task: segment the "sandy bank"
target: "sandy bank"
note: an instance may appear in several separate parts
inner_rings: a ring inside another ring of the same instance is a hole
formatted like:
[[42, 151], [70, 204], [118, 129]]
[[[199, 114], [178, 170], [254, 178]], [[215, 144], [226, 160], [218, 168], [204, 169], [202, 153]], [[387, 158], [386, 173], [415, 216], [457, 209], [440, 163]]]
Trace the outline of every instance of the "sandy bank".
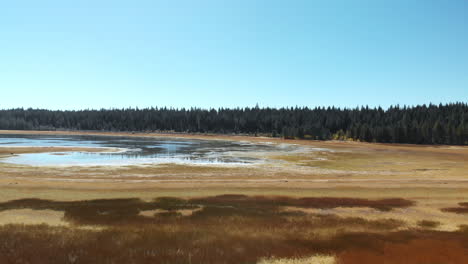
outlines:
[[465, 154], [468, 155], [468, 146], [431, 145], [399, 144], [374, 143], [347, 141], [338, 141], [332, 140], [328, 141], [306, 140], [285, 139], [281, 138], [259, 137], [240, 135], [203, 134], [178, 133], [122, 132], [79, 131], [36, 131], [14, 130], [0, 130], [0, 134], [5, 134], [9, 135], [13, 134], [34, 135], [76, 135], [130, 137], [151, 137], [199, 139], [208, 140], [223, 140], [240, 141], [257, 142], [283, 144], [293, 144], [329, 148], [371, 149], [374, 150], [396, 150], [413, 152], [417, 152], [421, 151], [426, 152], [451, 153]]
[[96, 153], [109, 152], [118, 152], [122, 150], [116, 148], [88, 147], [27, 147], [5, 146], [0, 146], [0, 156], [5, 156], [18, 154], [39, 153], [62, 152], [92, 152]]

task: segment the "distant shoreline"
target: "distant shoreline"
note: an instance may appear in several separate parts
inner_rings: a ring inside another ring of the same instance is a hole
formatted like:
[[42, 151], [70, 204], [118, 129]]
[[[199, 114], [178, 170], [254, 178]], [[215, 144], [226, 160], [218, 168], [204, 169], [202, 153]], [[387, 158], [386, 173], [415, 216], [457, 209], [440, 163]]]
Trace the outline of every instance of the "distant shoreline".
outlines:
[[293, 144], [309, 146], [318, 146], [322, 147], [333, 146], [347, 147], [351, 148], [362, 147], [374, 149], [384, 149], [391, 148], [411, 151], [424, 149], [425, 151], [430, 150], [440, 152], [458, 152], [457, 150], [464, 152], [468, 150], [468, 146], [448, 145], [433, 145], [413, 144], [391, 143], [376, 143], [353, 141], [325, 140], [291, 139], [286, 139], [277, 137], [255, 136], [232, 134], [218, 134], [208, 133], [204, 134], [198, 133], [170, 132], [121, 132], [99, 131], [72, 131], [58, 130], [54, 131], [34, 130], [0, 130], [0, 135], [12, 135], [16, 134], [23, 135], [70, 135], [105, 136], [126, 137], [183, 138], [189, 139], [212, 140], [244, 141], [264, 143], [285, 144]]

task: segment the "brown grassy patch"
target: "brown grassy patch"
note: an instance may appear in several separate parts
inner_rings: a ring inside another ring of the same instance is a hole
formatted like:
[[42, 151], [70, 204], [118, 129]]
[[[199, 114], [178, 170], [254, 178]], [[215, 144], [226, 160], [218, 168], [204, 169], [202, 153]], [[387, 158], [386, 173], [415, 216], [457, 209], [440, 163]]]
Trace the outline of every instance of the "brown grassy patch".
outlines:
[[[297, 212], [285, 212], [280, 210], [280, 206], [288, 206], [304, 208], [363, 207], [369, 207], [381, 210], [390, 210], [396, 207], [408, 207], [414, 202], [403, 199], [390, 199], [372, 200], [352, 198], [303, 198], [254, 196], [236, 195], [221, 195], [211, 197], [187, 199], [182, 199], [170, 197], [161, 197], [148, 202], [137, 199], [103, 199], [84, 201], [73, 201], [67, 202], [36, 199], [23, 199], [0, 203], [0, 210], [22, 209], [26, 208], [43, 210], [48, 209], [66, 212], [64, 219], [74, 224], [95, 225], [113, 225], [154, 223], [158, 216], [181, 216], [175, 211], [186, 209], [200, 209], [187, 216], [193, 219], [212, 217], [243, 216], [269, 217], [284, 216], [301, 213]], [[156, 214], [153, 218], [140, 214], [141, 211], [155, 210], [158, 209], [170, 211], [170, 214]]]
[[[398, 260], [419, 260], [416, 255], [440, 245], [439, 241], [448, 241], [448, 258], [457, 261], [463, 256], [462, 250], [467, 250], [468, 238], [462, 229], [455, 233], [415, 230], [395, 233], [405, 223], [392, 219], [370, 220], [358, 217], [340, 217], [333, 215], [321, 215], [309, 214], [299, 211], [282, 211], [283, 206], [323, 208], [364, 206], [389, 209], [400, 206], [409, 206], [411, 201], [395, 199], [372, 200], [341, 198], [296, 198], [273, 196], [220, 195], [211, 197], [184, 199], [164, 197], [145, 202], [138, 199], [107, 199], [69, 202], [32, 199], [16, 200], [0, 204], [0, 210], [7, 210], [24, 208], [63, 211], [65, 220], [76, 225], [101, 225], [103, 229], [85, 230], [74, 226], [56, 227], [44, 225], [10, 225], [0, 226], [0, 263], [161, 263], [224, 264], [256, 263], [263, 259], [290, 259], [303, 260], [316, 255], [337, 255], [337, 263], [358, 263], [353, 261], [362, 257], [382, 263], [380, 256], [388, 247], [393, 254], [404, 254]], [[406, 251], [404, 244], [414, 249], [413, 253]], [[430, 255], [427, 263], [438, 258]]]
[[155, 222], [150, 218], [140, 215], [140, 211], [144, 211], [158, 209], [166, 210], [189, 209], [197, 207], [190, 205], [184, 200], [175, 198], [160, 197], [151, 202], [145, 202], [139, 199], [102, 199], [86, 201], [76, 201], [66, 202], [35, 199], [24, 199], [7, 202], [0, 204], [0, 210], [6, 210], [27, 208], [39, 210], [52, 209], [50, 210], [65, 211], [64, 219], [74, 224], [89, 225], [115, 225], [143, 223]]
[[444, 208], [440, 209], [445, 212], [450, 212], [460, 214], [468, 214], [468, 202], [462, 202], [458, 204], [460, 206], [458, 207]]
[[453, 233], [435, 232], [433, 233], [423, 233], [413, 234], [414, 237], [407, 241], [398, 241], [400, 234], [395, 234], [389, 235], [385, 240], [376, 240], [370, 239], [377, 245], [371, 248], [356, 248], [343, 251], [339, 256], [339, 263], [346, 264], [373, 264], [377, 263], [394, 264], [408, 263], [415, 264], [440, 263], [449, 264], [457, 264], [466, 263], [468, 256], [468, 241], [465, 234], [459, 233]]
[[267, 197], [263, 196], [230, 195], [229, 195], [222, 195], [218, 196], [195, 199], [191, 199], [191, 202], [196, 203], [200, 203], [206, 205], [219, 205], [244, 206], [268, 206], [272, 207], [285, 206], [289, 206], [305, 208], [317, 208], [324, 209], [340, 207], [367, 207], [386, 211], [395, 208], [403, 208], [413, 206], [414, 202], [409, 200], [398, 198], [373, 200], [356, 198], [313, 197], [301, 198], [294, 198], [282, 196]]
[[[10, 225], [0, 227], [0, 263], [168, 263], [187, 263], [200, 264], [223, 263], [228, 264], [249, 263], [253, 264], [265, 259], [303, 259], [315, 255], [337, 255], [337, 263], [348, 264], [403, 263], [422, 264], [433, 263], [464, 264], [468, 256], [468, 240], [466, 233], [456, 232], [421, 232], [411, 231], [382, 234], [363, 233], [349, 234], [345, 233], [329, 239], [297, 239], [279, 236], [273, 239], [267, 236], [252, 236], [247, 232], [238, 235], [227, 233], [219, 225], [211, 228], [207, 225], [187, 225], [183, 227], [154, 225], [141, 228], [114, 228], [96, 231], [41, 225], [33, 226]], [[229, 228], [239, 228], [228, 221]]]
[[275, 258], [263, 259], [259, 262], [256, 264], [336, 264], [336, 260], [334, 256], [324, 255], [315, 255], [310, 257], [304, 258], [292, 258], [294, 259], [286, 258], [281, 259]]
[[419, 227], [431, 229], [440, 226], [441, 223], [437, 221], [425, 220], [421, 220], [420, 222], [419, 220], [417, 224]]

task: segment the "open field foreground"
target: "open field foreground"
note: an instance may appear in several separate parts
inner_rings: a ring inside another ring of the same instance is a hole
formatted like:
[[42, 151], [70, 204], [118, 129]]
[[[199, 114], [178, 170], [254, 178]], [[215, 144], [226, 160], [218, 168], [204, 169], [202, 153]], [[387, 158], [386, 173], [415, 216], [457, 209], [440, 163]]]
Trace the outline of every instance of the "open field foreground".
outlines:
[[24, 153], [61, 152], [110, 152], [119, 150], [102, 148], [82, 148], [0, 147], [0, 263], [183, 263], [334, 264], [389, 264], [468, 263], [468, 147], [449, 146], [398, 145], [329, 141], [285, 140], [274, 138], [208, 135], [2, 131], [3, 134], [85, 135], [101, 135], [121, 137], [178, 137], [196, 139], [243, 141], [258, 144], [286, 145], [295, 144], [296, 148], [267, 153], [251, 153], [252, 157], [262, 156], [266, 162], [247, 166], [222, 166], [175, 164], [116, 166], [29, 166], [1, 162], [6, 158]]

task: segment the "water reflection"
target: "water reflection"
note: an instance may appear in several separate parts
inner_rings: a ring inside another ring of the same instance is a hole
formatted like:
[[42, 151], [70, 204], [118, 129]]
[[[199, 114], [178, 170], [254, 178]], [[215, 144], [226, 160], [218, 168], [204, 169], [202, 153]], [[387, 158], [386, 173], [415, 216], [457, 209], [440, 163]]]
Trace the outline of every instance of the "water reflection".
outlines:
[[0, 140], [0, 146], [5, 147], [78, 147], [95, 147], [118, 148], [124, 150], [119, 152], [93, 153], [89, 152], [63, 152], [23, 154], [3, 159], [2, 162], [38, 166], [45, 166], [114, 165], [149, 164], [164, 163], [197, 164], [213, 164], [242, 165], [262, 162], [262, 159], [249, 157], [246, 152], [259, 151], [272, 151], [275, 146], [267, 145], [257, 145], [238, 142], [183, 139], [153, 138], [123, 137], [89, 136], [52, 136], [30, 135], [1, 135]]

